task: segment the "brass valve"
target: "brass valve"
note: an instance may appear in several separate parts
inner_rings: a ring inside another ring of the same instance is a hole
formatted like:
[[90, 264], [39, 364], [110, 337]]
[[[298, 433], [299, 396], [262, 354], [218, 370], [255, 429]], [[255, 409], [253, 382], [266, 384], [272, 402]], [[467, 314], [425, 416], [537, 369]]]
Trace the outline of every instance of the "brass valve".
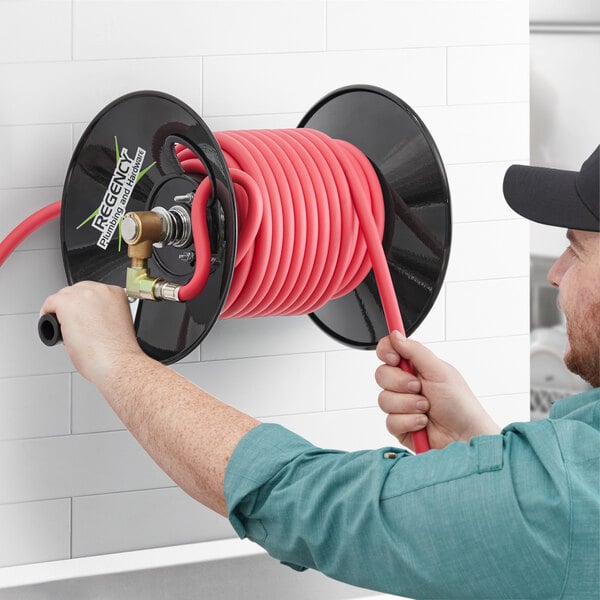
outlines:
[[126, 213], [121, 224], [121, 234], [123, 239], [128, 245], [128, 255], [130, 258], [149, 259], [152, 253], [152, 245], [161, 240], [162, 228], [162, 221], [160, 215], [154, 211], [139, 211]]

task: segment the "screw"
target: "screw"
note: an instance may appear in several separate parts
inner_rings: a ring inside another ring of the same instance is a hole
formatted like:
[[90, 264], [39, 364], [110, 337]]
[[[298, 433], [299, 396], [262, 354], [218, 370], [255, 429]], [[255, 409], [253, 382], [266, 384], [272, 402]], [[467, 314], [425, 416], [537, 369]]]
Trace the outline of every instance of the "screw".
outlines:
[[174, 202], [179, 203], [184, 202], [191, 203], [193, 199], [195, 193], [191, 192], [190, 193], [182, 195], [178, 195], [174, 197]]
[[195, 252], [191, 251], [187, 251], [179, 254], [178, 259], [184, 261], [184, 262], [193, 263], [195, 259]]

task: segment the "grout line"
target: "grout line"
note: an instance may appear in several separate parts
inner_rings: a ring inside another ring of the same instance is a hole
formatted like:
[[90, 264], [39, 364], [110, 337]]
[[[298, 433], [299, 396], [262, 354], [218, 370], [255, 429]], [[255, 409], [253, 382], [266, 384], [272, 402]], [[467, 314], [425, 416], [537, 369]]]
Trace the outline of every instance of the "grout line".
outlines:
[[506, 335], [491, 335], [479, 337], [457, 338], [427, 342], [423, 344], [427, 346], [437, 344], [445, 344], [460, 343], [471, 342], [475, 343], [487, 341], [495, 341], [497, 342], [512, 339], [529, 337], [530, 332], [529, 330], [523, 333], [513, 333]]
[[72, 63], [74, 60], [74, 4], [75, 0], [71, 0], [70, 15], [70, 57]]
[[448, 341], [448, 330], [447, 332], [448, 324], [448, 285], [446, 281], [444, 281], [444, 310], [443, 314], [444, 322], [444, 341]]
[[62, 185], [53, 185], [47, 186], [42, 185], [38, 186], [18, 187], [5, 188], [0, 186], [0, 192], [25, 191], [50, 190], [55, 190], [62, 191]]
[[181, 365], [190, 365], [202, 363], [207, 364], [213, 362], [220, 362], [240, 360], [251, 359], [289, 358], [307, 355], [312, 355], [329, 352], [352, 352], [360, 349], [347, 347], [340, 344], [340, 348], [328, 349], [306, 350], [305, 351], [281, 353], [281, 352], [269, 354], [253, 354], [249, 355], [224, 357], [208, 358], [204, 358], [200, 361], [179, 362], [168, 366], [175, 367]]
[[0, 444], [6, 443], [51, 440], [62, 438], [72, 439], [77, 437], [90, 436], [103, 435], [121, 433], [127, 433], [131, 436], [134, 435], [129, 432], [125, 426], [121, 427], [123, 428], [117, 429], [100, 430], [65, 433], [61, 433], [53, 435], [47, 435], [31, 436], [19, 438], [10, 438], [0, 439]]
[[[194, 60], [202, 58], [213, 59], [235, 59], [249, 57], [262, 57], [313, 54], [329, 53], [344, 54], [370, 52], [377, 53], [410, 51], [419, 50], [440, 50], [446, 48], [467, 48], [516, 47], [521, 46], [528, 47], [529, 43], [518, 42], [496, 43], [433, 44], [383, 47], [350, 47], [330, 49], [327, 38], [325, 49], [320, 48], [275, 50], [271, 51], [259, 50], [246, 51], [242, 50], [235, 50], [225, 53], [221, 53], [206, 51], [187, 54], [160, 55], [154, 56], [105, 56], [90, 58], [74, 58], [73, 40], [71, 46], [71, 59], [54, 59], [48, 60], [38, 59], [22, 60], [4, 62], [0, 61], [0, 66], [16, 66], [45, 64], [80, 63], [116, 62], [137, 61]], [[72, 27], [72, 37], [74, 37], [74, 32]]]
[[516, 275], [510, 276], [492, 277], [488, 277], [477, 279], [471, 280], [467, 279], [463, 280], [453, 280], [445, 281], [445, 286], [447, 290], [447, 284], [464, 283], [484, 282], [493, 281], [501, 281], [505, 280], [509, 281], [518, 280], [526, 280], [530, 279], [529, 273], [526, 275]]
[[327, 36], [328, 28], [328, 0], [325, 0], [324, 5], [324, 32], [323, 30], [324, 38], [324, 51], [328, 53], [328, 34]]
[[327, 412], [327, 351], [323, 351], [323, 378], [322, 382], [323, 390], [323, 406], [322, 410]]
[[[411, 104], [411, 108], [417, 111], [424, 109], [443, 109], [452, 110], [456, 108], [468, 107], [469, 108], [475, 107], [506, 106], [529, 106], [529, 100], [517, 99], [518, 100], [502, 101], [480, 102], [444, 104], [436, 103], [419, 103]], [[302, 111], [293, 111], [260, 112], [252, 113], [226, 113], [218, 114], [208, 113], [203, 116], [207, 119], [247, 118], [266, 117], [274, 117], [298, 114], [302, 114]], [[511, 159], [479, 161], [493, 163], [504, 162]], [[474, 164], [469, 161], [462, 163], [453, 163], [456, 164]]]
[[147, 488], [141, 488], [103, 492], [99, 492], [79, 494], [75, 496], [64, 496], [26, 500], [13, 502], [0, 502], [0, 506], [18, 505], [31, 504], [45, 502], [49, 502], [61, 500], [70, 500], [72, 505], [73, 500], [77, 498], [82, 498], [100, 496], [122, 494], [127, 494], [139, 492], [143, 492], [178, 489], [182, 489], [176, 485], [169, 485]]
[[[424, 103], [416, 103], [410, 106], [417, 111], [432, 109], [443, 109], [450, 110], [462, 108], [502, 106], [529, 106], [529, 100], [518, 99], [509, 101], [481, 102], [444, 104], [434, 103], [430, 104]], [[304, 115], [302, 111], [295, 110], [293, 111], [285, 111], [249, 113], [225, 114], [203, 114], [203, 119], [226, 119], [268, 117], [278, 117], [292, 115]], [[39, 127], [55, 127], [68, 125], [72, 127], [85, 122], [83, 121], [68, 122], [62, 121], [45, 121], [41, 122], [23, 122], [0, 124], [0, 128]], [[473, 161], [453, 163], [448, 161], [444, 161], [444, 165], [455, 164], [474, 164], [496, 162], [504, 162], [504, 160], [488, 160], [486, 161]], [[1, 189], [14, 189], [12, 188], [0, 188]], [[528, 158], [520, 160], [529, 160], [529, 156]], [[52, 187], [58, 187], [58, 184]]]
[[72, 497], [59, 496], [61, 497], [44, 498], [40, 499], [31, 499], [18, 501], [4, 502], [5, 501], [0, 502], [0, 507], [4, 506], [17, 505], [34, 504], [36, 503], [51, 502], [63, 500], [68, 500]]
[[69, 400], [69, 435], [73, 435], [73, 377], [73, 373], [70, 373], [69, 376], [68, 394]]
[[446, 105], [450, 106], [449, 99], [449, 71], [448, 67], [449, 63], [449, 57], [448, 46], [445, 49], [445, 101]]
[[512, 217], [511, 215], [510, 217], [494, 219], [493, 218], [482, 220], [457, 220], [453, 221], [453, 225], [474, 224], [483, 224], [503, 222], [529, 222], [522, 217], [518, 216]]
[[69, 520], [69, 557], [73, 559], [73, 497], [69, 497], [69, 513], [70, 511]]
[[497, 223], [495, 224], [504, 223], [511, 223], [520, 222], [526, 224], [530, 222], [526, 219], [517, 215], [516, 217], [512, 218], [503, 218], [493, 219], [485, 221], [465, 221], [454, 224], [467, 224], [471, 223], [476, 224], [484, 224]]
[[205, 117], [205, 111], [206, 101], [205, 94], [206, 84], [205, 80], [206, 72], [205, 58], [206, 57], [202, 56], [200, 62], [201, 79], [200, 83], [201, 89], [200, 99], [201, 105], [200, 110], [198, 111], [202, 119], [206, 118]]
[[331, 415], [337, 413], [347, 413], [355, 411], [378, 411], [380, 410], [376, 404], [372, 404], [361, 406], [356, 406], [344, 408], [336, 408], [320, 411], [298, 412], [278, 414], [262, 415], [255, 417], [258, 419], [272, 419], [305, 416], [309, 417], [322, 415], [324, 414]]

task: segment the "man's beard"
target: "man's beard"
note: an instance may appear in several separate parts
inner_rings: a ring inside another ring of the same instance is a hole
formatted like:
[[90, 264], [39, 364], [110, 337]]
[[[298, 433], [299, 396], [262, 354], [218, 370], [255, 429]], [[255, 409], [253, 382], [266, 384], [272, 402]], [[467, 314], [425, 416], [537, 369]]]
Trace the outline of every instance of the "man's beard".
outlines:
[[581, 320], [574, 325], [567, 319], [567, 334], [570, 346], [565, 355], [564, 360], [568, 369], [586, 381], [593, 387], [600, 387], [600, 301], [590, 307]]

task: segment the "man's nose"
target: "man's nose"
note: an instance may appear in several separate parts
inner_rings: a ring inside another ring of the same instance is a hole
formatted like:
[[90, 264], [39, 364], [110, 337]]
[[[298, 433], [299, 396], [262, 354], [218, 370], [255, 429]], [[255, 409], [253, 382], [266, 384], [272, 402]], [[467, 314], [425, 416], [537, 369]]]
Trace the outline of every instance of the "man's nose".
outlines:
[[557, 259], [549, 270], [547, 274], [547, 279], [550, 284], [555, 287], [559, 287], [560, 282], [562, 275], [561, 262], [562, 256]]

